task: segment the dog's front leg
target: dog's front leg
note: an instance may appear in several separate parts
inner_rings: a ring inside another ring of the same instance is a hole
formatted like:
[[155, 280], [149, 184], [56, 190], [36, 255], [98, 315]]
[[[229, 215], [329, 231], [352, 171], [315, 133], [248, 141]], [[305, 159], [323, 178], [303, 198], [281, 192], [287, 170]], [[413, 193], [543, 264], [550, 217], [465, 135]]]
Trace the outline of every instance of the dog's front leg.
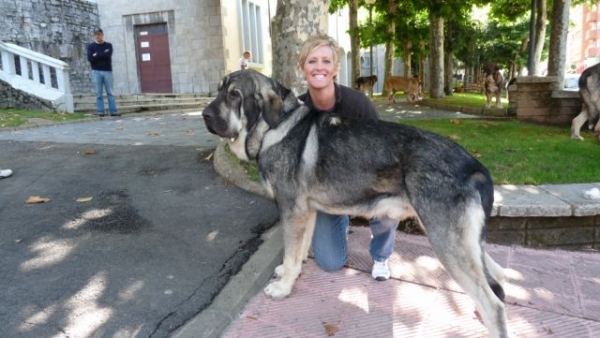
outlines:
[[303, 260], [306, 259], [307, 254], [312, 238], [316, 213], [313, 211], [300, 213], [296, 212], [281, 216], [284, 235], [284, 255], [283, 264], [277, 267], [275, 273], [282, 279], [270, 283], [264, 290], [267, 296], [276, 299], [282, 299], [290, 294], [295, 281], [300, 274]]

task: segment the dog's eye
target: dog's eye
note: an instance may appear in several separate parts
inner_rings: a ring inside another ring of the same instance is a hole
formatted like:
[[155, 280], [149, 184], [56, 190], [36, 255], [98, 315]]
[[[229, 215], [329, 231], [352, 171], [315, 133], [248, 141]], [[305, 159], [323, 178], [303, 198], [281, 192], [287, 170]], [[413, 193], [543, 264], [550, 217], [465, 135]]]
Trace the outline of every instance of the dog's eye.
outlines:
[[228, 100], [237, 100], [241, 98], [241, 92], [238, 90], [230, 90], [227, 95]]
[[229, 100], [233, 100], [237, 98], [238, 97], [238, 93], [235, 91], [229, 91], [228, 94], [228, 98]]

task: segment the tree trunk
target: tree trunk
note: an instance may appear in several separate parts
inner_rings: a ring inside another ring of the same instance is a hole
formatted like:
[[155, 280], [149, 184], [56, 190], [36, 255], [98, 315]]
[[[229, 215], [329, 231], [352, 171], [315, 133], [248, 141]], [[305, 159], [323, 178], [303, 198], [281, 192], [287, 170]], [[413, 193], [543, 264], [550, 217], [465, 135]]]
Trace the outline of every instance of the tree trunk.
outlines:
[[358, 4], [358, 0], [349, 0], [349, 30], [351, 46], [351, 87], [354, 87], [356, 81], [360, 75], [361, 68], [360, 53], [360, 37], [358, 33], [358, 25], [357, 16]]
[[307, 87], [303, 77], [302, 72], [298, 65], [299, 50], [306, 39], [310, 36], [316, 34], [326, 34], [328, 30], [328, 15], [329, 1], [317, 0], [307, 0], [303, 1], [289, 0], [278, 0], [277, 5], [276, 14], [272, 21], [272, 49], [273, 65], [272, 77], [283, 85], [295, 91], [297, 95], [305, 92]]
[[539, 77], [540, 73], [540, 63], [544, 45], [545, 41], [546, 30], [547, 14], [547, 0], [537, 0], [536, 14], [535, 33], [535, 44], [533, 62], [534, 75]]
[[[385, 53], [384, 72], [384, 79], [377, 79], [382, 83], [386, 77], [393, 75], [394, 67], [394, 52], [395, 30], [395, 20], [389, 20], [388, 22], [387, 29], [388, 35], [386, 43]], [[397, 10], [397, 1], [389, 1], [389, 12], [390, 16], [395, 17]], [[382, 93], [383, 97], [387, 97], [389, 94], [382, 88]]]
[[452, 55], [449, 50], [448, 52], [447, 49], [444, 53], [444, 68], [445, 72], [444, 77], [444, 91], [445, 95], [452, 96], [453, 94], [453, 59]]
[[430, 34], [431, 38], [430, 67], [430, 81], [429, 94], [431, 98], [443, 98], [444, 96], [443, 86], [444, 62], [444, 19], [439, 16], [430, 15]]
[[557, 76], [559, 79], [559, 84], [563, 84], [566, 66], [566, 61], [567, 39], [569, 24], [569, 15], [571, 0], [554, 0], [553, 4], [551, 24], [548, 67], [548, 76]]
[[403, 59], [404, 63], [404, 77], [412, 77], [412, 60], [413, 44], [412, 40], [407, 40], [404, 45], [404, 55]]

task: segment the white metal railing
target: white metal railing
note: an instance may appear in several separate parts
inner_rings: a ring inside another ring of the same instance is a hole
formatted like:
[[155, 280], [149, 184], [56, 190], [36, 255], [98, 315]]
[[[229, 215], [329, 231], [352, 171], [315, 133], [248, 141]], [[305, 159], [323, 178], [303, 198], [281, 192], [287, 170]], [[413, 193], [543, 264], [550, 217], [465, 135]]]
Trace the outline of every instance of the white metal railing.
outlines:
[[74, 110], [73, 98], [70, 87], [69, 76], [70, 65], [60, 60], [52, 58], [40, 53], [9, 43], [0, 42], [0, 53], [1, 57], [0, 72], [0, 79], [6, 82], [14, 88], [46, 100], [52, 102], [54, 108], [58, 111], [72, 113]]

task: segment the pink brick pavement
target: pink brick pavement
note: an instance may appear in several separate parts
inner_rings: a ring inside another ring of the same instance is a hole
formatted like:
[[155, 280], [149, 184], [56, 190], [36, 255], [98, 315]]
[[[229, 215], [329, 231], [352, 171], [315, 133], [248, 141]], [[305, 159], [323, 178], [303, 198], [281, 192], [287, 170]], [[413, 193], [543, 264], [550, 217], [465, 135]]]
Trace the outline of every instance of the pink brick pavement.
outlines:
[[[311, 259], [304, 265], [302, 274], [295, 284], [292, 295], [282, 301], [267, 299], [262, 292], [254, 296], [223, 334], [222, 338], [249, 337], [482, 337], [487, 337], [487, 331], [478, 319], [473, 302], [452, 280], [434, 257], [426, 237], [409, 235], [399, 232], [396, 241], [396, 251], [391, 258], [392, 278], [386, 282], [376, 282], [370, 276], [371, 259], [368, 252], [370, 233], [367, 227], [352, 227], [349, 237], [350, 247], [348, 267], [334, 273], [322, 272]], [[508, 283], [505, 287], [509, 333], [511, 337], [600, 337], [600, 253], [553, 250], [539, 250], [514, 246], [488, 245], [487, 250], [494, 259], [506, 269]]]

